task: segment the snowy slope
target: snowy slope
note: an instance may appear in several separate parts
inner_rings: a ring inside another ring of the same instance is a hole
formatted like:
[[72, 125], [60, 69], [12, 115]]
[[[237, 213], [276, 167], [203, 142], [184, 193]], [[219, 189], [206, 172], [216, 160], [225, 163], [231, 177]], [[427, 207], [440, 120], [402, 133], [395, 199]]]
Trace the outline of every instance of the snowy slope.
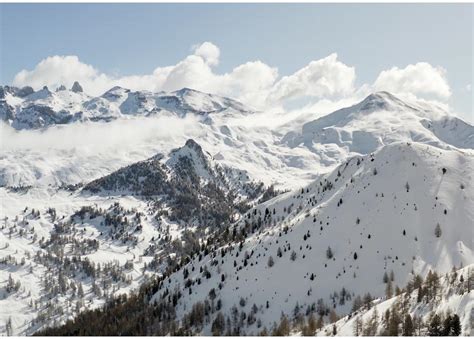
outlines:
[[[249, 212], [248, 223], [258, 223], [260, 217], [262, 226], [246, 240], [240, 251], [237, 244], [221, 258], [220, 251], [216, 251], [218, 261], [213, 264], [212, 253], [200, 261], [196, 259], [187, 265], [191, 281], [201, 278], [201, 284], [192, 284], [192, 293], [188, 294], [182, 269], [165, 281], [161, 291], [154, 296], [159, 299], [164, 290], [181, 290], [184, 297], [178, 302], [178, 311], [181, 316], [196, 302], [204, 300], [213, 287], [222, 303], [222, 312], [227, 315], [235, 304], [239, 311], [249, 312], [255, 302], [258, 311], [256, 316], [268, 330], [280, 317], [281, 312], [291, 315], [297, 303], [302, 311], [321, 298], [340, 315], [350, 311], [351, 303], [347, 300], [342, 306], [337, 300], [333, 306], [330, 295], [345, 288], [352, 295], [371, 293], [376, 296], [384, 296], [383, 273], [394, 270], [396, 285], [404, 286], [410, 277], [411, 270], [424, 276], [430, 268], [442, 273], [450, 271], [452, 267], [474, 262], [474, 250], [472, 246], [472, 231], [474, 192], [471, 184], [474, 167], [474, 158], [458, 150], [448, 151], [421, 144], [396, 143], [382, 148], [373, 155], [354, 158], [338, 167], [335, 171], [304, 188], [278, 197]], [[245, 333], [259, 333], [254, 323], [244, 329]], [[209, 279], [203, 278], [200, 268], [206, 266], [211, 275]], [[442, 230], [441, 238], [436, 238], [434, 231], [438, 222]], [[329, 245], [335, 257], [329, 259], [325, 256]], [[274, 267], [267, 266], [270, 255], [274, 260]], [[205, 327], [202, 333], [210, 333], [210, 328]], [[279, 247], [282, 251], [282, 257], [277, 256]], [[246, 306], [239, 306], [242, 297]], [[295, 250], [295, 261], [290, 259]]]
[[[381, 299], [375, 300], [370, 308], [363, 308], [350, 316], [346, 316], [334, 323], [326, 326], [319, 331], [317, 335], [324, 336], [331, 335], [333, 331], [333, 325], [336, 325], [337, 336], [354, 336], [355, 319], [361, 319], [365, 325], [374, 315], [374, 311], [378, 316], [377, 335], [383, 331], [382, 315], [396, 304], [403, 304], [412, 318], [416, 316], [421, 318], [425, 324], [419, 333], [417, 328], [414, 332], [418, 335], [427, 335], [425, 326], [429, 324], [431, 314], [443, 315], [447, 313], [456, 314], [459, 316], [462, 330], [461, 335], [470, 336], [474, 334], [473, 322], [474, 302], [474, 290], [468, 290], [467, 285], [467, 279], [469, 274], [473, 275], [474, 263], [465, 267], [440, 278], [440, 287], [438, 291], [438, 296], [435, 300], [429, 301], [423, 300], [418, 302], [418, 290], [415, 290], [410, 293], [404, 293], [387, 300]], [[459, 281], [462, 275], [464, 281]]]
[[379, 92], [370, 95], [358, 104], [339, 110], [303, 125], [301, 132], [291, 132], [284, 137], [282, 141], [292, 147], [303, 145], [322, 157], [330, 155], [334, 147], [339, 152], [366, 154], [374, 151], [381, 146], [398, 141], [412, 141], [421, 142], [445, 149], [452, 147], [474, 149], [474, 127], [456, 117], [450, 115], [444, 110], [438, 106], [419, 103], [407, 103], [386, 92]]
[[[31, 334], [46, 323], [31, 323], [38, 316], [59, 322], [78, 313], [74, 304], [79, 299], [71, 291], [50, 300], [43, 279], [45, 275], [56, 280], [58, 267], [38, 262], [33, 253], [63, 249], [69, 258], [73, 255], [74, 239], [88, 244], [98, 240], [98, 249], [84, 255], [94, 262], [120, 266], [127, 278], [108, 287], [113, 294], [132, 291], [148, 278], [142, 273], [145, 264], [156, 263], [155, 256], [176, 256], [176, 252], [166, 246], [182, 236], [184, 229], [180, 222], [157, 214], [155, 197], [149, 200], [129, 189], [88, 193], [66, 189], [68, 185], [98, 182], [141, 164], [157, 161], [165, 170], [167, 182], [197, 175], [201, 184], [213, 183], [241, 199], [258, 200], [262, 192], [251, 198], [246, 186], [258, 182], [292, 190], [252, 210], [236, 228], [246, 228], [245, 243], [240, 252], [238, 243], [214, 266], [209, 256], [194, 260], [190, 278], [201, 277], [201, 284], [194, 283], [190, 296], [180, 269], [163, 287], [185, 291], [178, 304], [178, 316], [187, 313], [195, 302], [206, 298], [212, 288], [216, 290], [226, 316], [234, 305], [248, 314], [254, 302], [259, 310], [255, 316], [261, 320], [243, 329], [247, 333], [257, 333], [265, 326], [269, 329], [280, 317], [282, 311], [291, 315], [297, 302], [302, 310], [321, 298], [328, 307], [333, 308], [332, 294], [345, 288], [351, 296], [370, 292], [379, 298], [384, 295], [383, 272], [394, 270], [396, 285], [403, 286], [409, 280], [411, 270], [424, 275], [432, 268], [442, 272], [474, 262], [472, 234], [474, 196], [472, 174], [474, 170], [473, 127], [435, 105], [424, 103], [406, 103], [387, 93], [375, 93], [358, 104], [302, 125], [290, 115], [281, 122], [264, 112], [252, 112], [233, 100], [186, 89], [171, 93], [134, 92], [117, 87], [94, 99], [77, 89], [39, 90], [0, 87], [0, 118], [15, 127], [2, 128], [2, 147], [0, 151], [0, 223], [7, 226], [0, 231], [0, 265], [0, 331], [5, 333], [4, 325], [11, 315], [15, 334]], [[47, 213], [49, 207], [55, 208], [59, 217], [68, 220], [84, 206], [132, 220], [132, 224], [114, 233], [100, 223], [107, 217], [85, 214], [84, 221], [75, 216], [76, 230], [66, 230], [66, 243], [44, 245], [56, 232], [55, 223]], [[93, 290], [93, 278], [78, 276], [67, 279], [84, 285], [85, 303], [79, 310], [103, 305], [106, 296], [97, 297]], [[10, 273], [23, 286], [16, 293], [6, 293], [5, 287]], [[335, 311], [341, 315], [349, 312], [352, 302], [336, 300]], [[212, 278], [203, 278], [198, 270], [206, 264]], [[434, 230], [438, 222], [442, 231], [440, 239], [435, 237]], [[329, 245], [335, 256], [329, 260], [325, 256]], [[96, 279], [99, 285], [111, 279], [106, 275]], [[38, 308], [29, 305], [31, 299], [40, 300]], [[274, 267], [266, 267], [270, 255], [274, 260]], [[172, 206], [166, 202], [158, 208], [164, 211]], [[133, 269], [124, 267], [128, 260], [134, 263]], [[246, 267], [243, 262], [245, 250], [249, 255]], [[139, 223], [133, 210], [143, 214]], [[42, 213], [38, 218], [33, 215], [32, 208]], [[116, 201], [127, 210], [114, 207]], [[209, 325], [201, 333], [210, 334]], [[283, 257], [276, 256], [280, 246]], [[253, 235], [251, 225], [259, 229]], [[289, 259], [294, 249], [295, 261]], [[239, 306], [242, 296], [246, 306]], [[47, 130], [30, 130], [48, 126]]]
[[[251, 181], [245, 172], [217, 164], [202, 147], [190, 138], [185, 145], [174, 150], [166, 157], [160, 154], [150, 159], [135, 163], [85, 185], [83, 189], [65, 189], [34, 187], [27, 189], [0, 189], [2, 228], [0, 234], [0, 333], [6, 333], [5, 325], [11, 318], [13, 334], [31, 334], [39, 328], [61, 322], [82, 310], [102, 306], [109, 295], [128, 293], [138, 287], [152, 275], [161, 273], [166, 267], [159, 258], [176, 254], [173, 240], [180, 240], [185, 232], [194, 231], [197, 240], [213, 227], [222, 227], [239, 218], [241, 209], [261, 198], [266, 189], [262, 184]], [[92, 274], [79, 264], [70, 264], [79, 258], [105, 266], [100, 273]], [[47, 288], [59, 284], [58, 277], [64, 272], [64, 279], [70, 287], [61, 292]], [[10, 278], [21, 285], [17, 291], [8, 291], [6, 287]], [[84, 297], [80, 297], [77, 291], [79, 284], [83, 285]], [[186, 240], [176, 242], [184, 245]], [[94, 285], [100, 287], [97, 293]], [[71, 307], [69, 303], [80, 306]], [[49, 209], [54, 209], [54, 216]]]

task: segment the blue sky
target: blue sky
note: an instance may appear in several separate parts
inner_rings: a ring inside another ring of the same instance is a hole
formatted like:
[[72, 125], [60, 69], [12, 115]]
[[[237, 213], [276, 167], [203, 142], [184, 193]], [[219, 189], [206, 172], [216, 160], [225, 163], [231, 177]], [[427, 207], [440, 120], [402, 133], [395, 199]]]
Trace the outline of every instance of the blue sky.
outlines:
[[395, 66], [402, 68], [422, 61], [446, 70], [445, 77], [452, 94], [443, 99], [464, 116], [472, 115], [472, 95], [473, 61], [473, 4], [467, 4], [248, 4], [1, 4], [1, 59], [0, 80], [2, 84], [10, 84], [17, 73], [24, 69], [31, 70], [42, 60], [52, 55], [76, 55], [80, 61], [108, 75], [115, 76], [150, 74], [158, 66], [174, 65], [193, 53], [190, 47], [208, 40], [220, 49], [219, 63], [211, 68], [217, 74], [231, 72], [233, 68], [249, 61], [260, 60], [265, 64], [278, 69], [279, 77], [292, 74], [315, 60], [319, 60], [335, 52], [339, 61], [355, 70], [355, 86], [374, 83], [381, 72]]

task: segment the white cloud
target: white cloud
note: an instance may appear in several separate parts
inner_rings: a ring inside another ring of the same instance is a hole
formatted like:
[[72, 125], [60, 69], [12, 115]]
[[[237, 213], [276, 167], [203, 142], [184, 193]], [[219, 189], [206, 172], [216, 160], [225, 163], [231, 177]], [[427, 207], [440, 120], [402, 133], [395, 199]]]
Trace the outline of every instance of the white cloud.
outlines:
[[219, 63], [220, 49], [209, 41], [204, 43], [193, 47], [193, 53], [174, 65], [163, 67], [157, 67], [151, 74], [116, 77], [102, 73], [90, 65], [81, 62], [77, 56], [52, 56], [43, 60], [32, 70], [23, 70], [14, 77], [13, 86], [31, 86], [37, 90], [46, 85], [53, 90], [60, 85], [71, 87], [74, 81], [79, 81], [87, 93], [94, 95], [100, 95], [114, 86], [120, 86], [134, 90], [165, 91], [172, 91], [187, 87], [202, 91], [233, 97], [255, 106], [263, 105], [266, 93], [275, 82], [278, 76], [278, 71], [260, 61], [253, 61], [237, 66], [230, 73], [218, 74], [211, 68]]
[[269, 100], [274, 101], [279, 101], [287, 99], [296, 99], [302, 97], [311, 97], [320, 98], [325, 97], [344, 96], [353, 93], [354, 89], [355, 73], [355, 69], [337, 60], [337, 54], [333, 53], [327, 57], [316, 61], [312, 61], [306, 66], [289, 76], [286, 76], [276, 83], [270, 94]]
[[418, 63], [409, 65], [403, 69], [396, 67], [381, 72], [375, 82], [374, 85], [375, 90], [382, 90], [391, 92], [395, 94], [411, 94], [420, 97], [436, 98], [445, 100], [451, 96], [451, 91], [449, 85], [445, 76], [446, 72], [442, 67], [434, 67], [428, 63], [424, 62]]
[[215, 45], [209, 42], [205, 42], [201, 44], [200, 45], [194, 46], [194, 55], [202, 57], [206, 63], [212, 66], [217, 65], [219, 62], [220, 51], [218, 47]]
[[86, 81], [92, 78], [98, 78], [98, 71], [91, 66], [80, 62], [77, 56], [52, 56], [46, 58], [36, 65], [35, 69], [31, 71], [23, 70], [16, 75], [13, 82], [14, 85], [29, 85], [35, 88], [39, 88], [45, 85], [64, 84], [69, 86], [73, 84], [74, 79], [78, 81]]
[[38, 90], [45, 85], [53, 89], [63, 84], [70, 88], [75, 80], [80, 82], [86, 92], [92, 95], [100, 95], [114, 86], [121, 86], [133, 90], [172, 91], [187, 87], [202, 91], [231, 97], [258, 109], [282, 110], [286, 103], [297, 104], [296, 109], [311, 109], [317, 102], [347, 100], [354, 101], [376, 90], [386, 90], [396, 94], [420, 97], [431, 96], [437, 99], [446, 100], [452, 94], [445, 77], [445, 72], [442, 68], [421, 62], [402, 69], [395, 67], [381, 72], [373, 85], [367, 84], [355, 87], [356, 69], [339, 61], [336, 52], [322, 59], [312, 61], [294, 73], [280, 78], [277, 67], [272, 67], [260, 61], [250, 61], [237, 66], [228, 73], [217, 73], [214, 68], [219, 63], [220, 49], [209, 41], [191, 47], [192, 53], [174, 65], [156, 68], [149, 74], [139, 75], [119, 76], [106, 74], [83, 62], [76, 56], [51, 56], [41, 61], [31, 70], [23, 70], [16, 75], [12, 85], [19, 86], [29, 85]]
[[467, 92], [471, 92], [472, 88], [472, 85], [471, 84], [467, 84], [465, 89], [466, 89]]

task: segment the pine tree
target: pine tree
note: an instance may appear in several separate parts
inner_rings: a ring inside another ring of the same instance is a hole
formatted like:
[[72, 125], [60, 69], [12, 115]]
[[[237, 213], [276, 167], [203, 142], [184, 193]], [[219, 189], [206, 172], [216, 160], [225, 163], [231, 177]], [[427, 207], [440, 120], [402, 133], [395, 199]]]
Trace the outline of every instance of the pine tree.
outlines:
[[378, 313], [377, 308], [375, 305], [372, 315], [368, 321], [366, 323], [363, 330], [363, 336], [376, 336], [378, 327]]
[[316, 324], [316, 330], [320, 330], [324, 325], [324, 320], [322, 316], [319, 316], [317, 321]]
[[281, 319], [280, 323], [276, 331], [276, 336], [288, 336], [290, 331], [290, 324], [287, 317], [284, 314]]
[[318, 324], [317, 323], [315, 317], [313, 313], [310, 313], [309, 317], [308, 315], [308, 332], [310, 336], [314, 336], [316, 332]]
[[361, 316], [357, 316], [353, 324], [353, 334], [354, 336], [358, 336], [362, 334], [363, 328], [363, 321]]
[[220, 311], [216, 316], [215, 320], [213, 322], [211, 327], [212, 333], [215, 336], [220, 336], [224, 332], [225, 326], [225, 319], [222, 313]]
[[270, 267], [270, 268], [274, 266], [274, 260], [272, 256], [270, 256], [267, 263], [268, 267]]
[[385, 293], [386, 295], [386, 299], [388, 299], [392, 298], [393, 294], [393, 289], [391, 280], [389, 280], [386, 285]]
[[439, 315], [437, 314], [436, 314], [433, 316], [428, 328], [428, 335], [431, 336], [441, 336], [442, 334], [441, 319]]
[[388, 283], [389, 279], [387, 272], [385, 270], [383, 277], [383, 283], [386, 284]]
[[326, 253], [326, 255], [327, 259], [331, 259], [333, 258], [333, 254], [332, 249], [328, 246]]
[[396, 304], [392, 309], [390, 315], [390, 319], [389, 323], [388, 332], [389, 336], [398, 336], [399, 332], [399, 325], [401, 321], [400, 318], [397, 308]]
[[293, 250], [291, 254], [290, 259], [293, 261], [295, 261], [297, 256], [296, 252]]
[[452, 319], [451, 315], [447, 315], [443, 322], [442, 336], [450, 336], [451, 328], [451, 323]]
[[6, 323], [5, 327], [6, 331], [6, 335], [8, 336], [12, 336], [13, 333], [12, 328], [12, 324], [11, 317], [9, 317], [8, 321]]
[[363, 305], [362, 298], [358, 295], [354, 298], [353, 303], [352, 310], [350, 311], [354, 312], [361, 308]]
[[[421, 316], [418, 316], [414, 315], [412, 321], [413, 321], [414, 329], [416, 333], [417, 336], [421, 336], [421, 331], [424, 327], [424, 323]], [[414, 334], [415, 336], [415, 333]]]
[[435, 228], [435, 236], [438, 238], [440, 238], [442, 234], [442, 231], [439, 223], [438, 223]]
[[414, 327], [412, 319], [410, 315], [411, 314], [406, 314], [403, 324], [403, 331], [402, 335], [405, 336], [413, 336], [414, 332]]
[[452, 317], [451, 322], [451, 330], [450, 335], [453, 336], [459, 336], [461, 333], [461, 326], [459, 316], [456, 314], [455, 313]]

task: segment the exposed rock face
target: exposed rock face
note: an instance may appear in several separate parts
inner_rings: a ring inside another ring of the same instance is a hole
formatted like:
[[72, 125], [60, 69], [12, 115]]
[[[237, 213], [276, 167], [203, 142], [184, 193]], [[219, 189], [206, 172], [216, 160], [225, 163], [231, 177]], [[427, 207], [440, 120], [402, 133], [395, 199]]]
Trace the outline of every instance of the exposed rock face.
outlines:
[[19, 97], [22, 98], [27, 96], [33, 93], [35, 93], [34, 92], [33, 88], [29, 86], [26, 86], [22, 88], [17, 90], [15, 94]]
[[83, 91], [83, 89], [81, 85], [76, 81], [75, 81], [71, 89], [72, 92], [79, 93], [79, 92], [82, 93]]

